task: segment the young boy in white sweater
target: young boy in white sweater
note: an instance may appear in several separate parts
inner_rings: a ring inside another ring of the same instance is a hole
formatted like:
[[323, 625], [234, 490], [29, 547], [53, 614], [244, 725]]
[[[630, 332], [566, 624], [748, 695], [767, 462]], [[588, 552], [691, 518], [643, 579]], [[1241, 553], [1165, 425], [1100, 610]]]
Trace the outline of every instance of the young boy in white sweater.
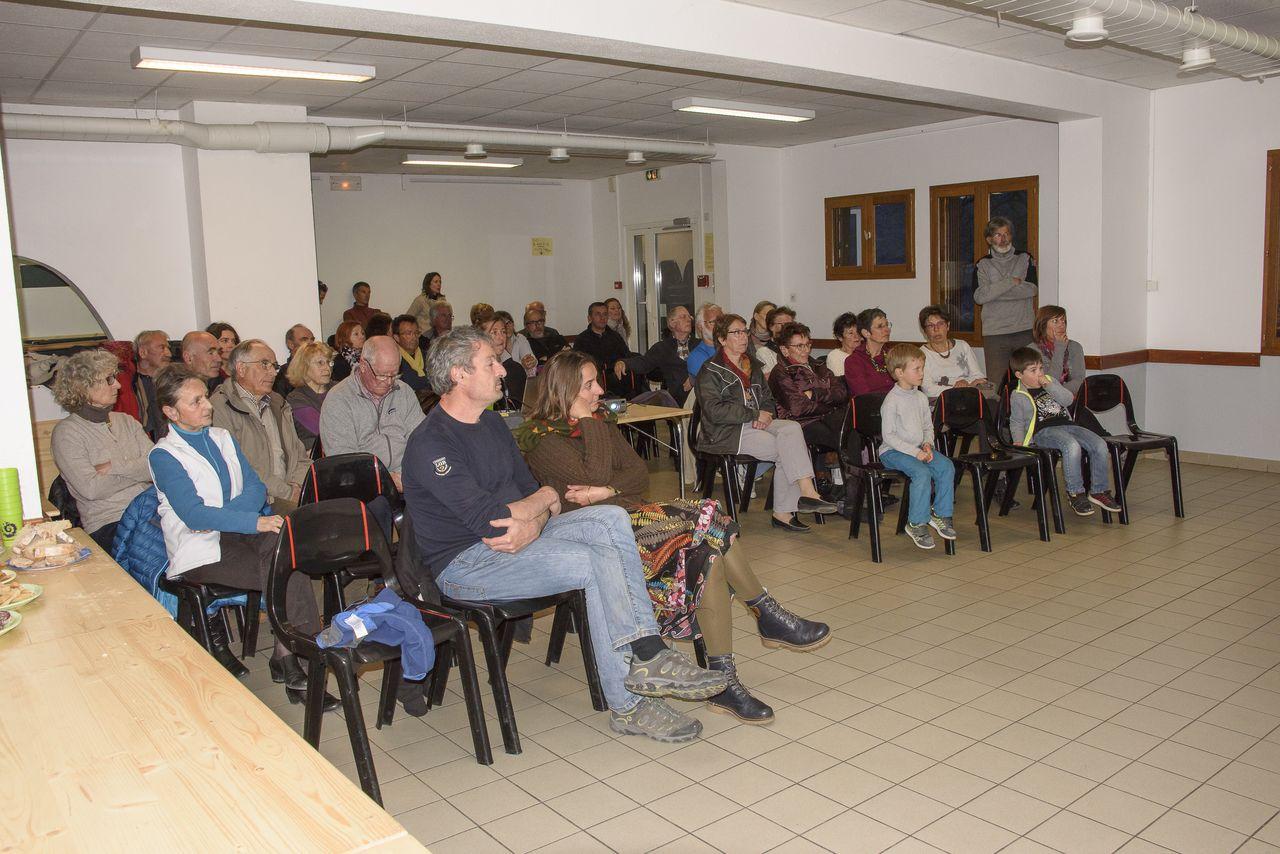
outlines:
[[888, 352], [885, 367], [897, 384], [887, 394], [881, 409], [882, 443], [879, 450], [881, 462], [888, 468], [904, 472], [910, 479], [910, 504], [906, 532], [920, 549], [931, 549], [936, 546], [928, 528], [933, 528], [942, 539], [953, 540], [957, 537], [952, 524], [954, 485], [954, 466], [950, 459], [934, 452], [932, 418], [927, 397], [919, 388], [923, 380], [925, 356], [921, 348], [908, 344], [897, 344]]

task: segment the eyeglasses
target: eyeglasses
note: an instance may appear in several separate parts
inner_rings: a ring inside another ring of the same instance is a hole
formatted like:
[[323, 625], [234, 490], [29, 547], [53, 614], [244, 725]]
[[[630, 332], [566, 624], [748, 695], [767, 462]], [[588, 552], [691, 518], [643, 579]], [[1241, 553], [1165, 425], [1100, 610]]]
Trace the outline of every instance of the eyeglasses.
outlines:
[[241, 363], [244, 364], [256, 365], [264, 369], [268, 369], [274, 371], [278, 371], [280, 367], [276, 362], [265, 359], [259, 360], [242, 360]]
[[398, 372], [387, 374], [382, 374], [377, 372], [369, 361], [365, 359], [360, 360], [366, 367], [373, 378], [378, 381], [384, 383], [393, 381], [399, 377]]
[[786, 345], [788, 348], [796, 350], [811, 350], [812, 346], [811, 342], [804, 342], [800, 343], [791, 343]]
[[885, 321], [882, 325], [877, 323], [873, 323], [871, 327], [872, 330], [883, 329], [893, 329], [893, 322]]
[[738, 329], [731, 329], [726, 332], [727, 335], [748, 335], [748, 330], [744, 328]]
[[939, 329], [947, 327], [949, 325], [946, 321], [941, 320], [937, 321], [932, 321], [925, 324], [925, 329]]
[[312, 362], [314, 367], [327, 366], [331, 368], [335, 364], [335, 360], [330, 358], [331, 359], [317, 359]]

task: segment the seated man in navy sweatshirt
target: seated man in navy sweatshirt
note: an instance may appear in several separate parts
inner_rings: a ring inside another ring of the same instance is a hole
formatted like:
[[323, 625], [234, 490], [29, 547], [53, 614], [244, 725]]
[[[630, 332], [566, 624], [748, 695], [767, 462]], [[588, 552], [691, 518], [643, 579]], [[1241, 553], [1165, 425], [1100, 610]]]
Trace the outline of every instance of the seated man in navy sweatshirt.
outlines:
[[453, 329], [434, 343], [428, 356], [428, 374], [441, 402], [409, 437], [402, 468], [405, 495], [419, 549], [439, 587], [449, 597], [465, 600], [523, 599], [581, 588], [585, 593], [596, 661], [615, 733], [643, 735], [664, 742], [686, 742], [701, 733], [701, 723], [656, 698], [705, 699], [725, 689], [724, 674], [700, 668], [661, 641], [627, 512], [615, 506], [588, 507], [561, 515], [558, 494], [534, 481], [501, 417], [488, 407], [501, 397], [505, 371], [486, 334], [471, 327]]

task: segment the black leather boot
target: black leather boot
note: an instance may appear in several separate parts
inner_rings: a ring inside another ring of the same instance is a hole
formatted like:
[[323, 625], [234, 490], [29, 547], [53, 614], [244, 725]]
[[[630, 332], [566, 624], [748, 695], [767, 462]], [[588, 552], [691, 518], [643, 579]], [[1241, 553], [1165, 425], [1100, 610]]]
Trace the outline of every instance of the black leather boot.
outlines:
[[744, 603], [755, 616], [762, 643], [768, 647], [798, 650], [811, 650], [822, 646], [829, 641], [830, 631], [828, 624], [803, 619], [783, 607], [766, 590], [762, 595]]
[[717, 656], [709, 656], [707, 660], [708, 670], [723, 672], [728, 680], [725, 691], [708, 699], [708, 704], [712, 710], [732, 715], [745, 723], [754, 724], [763, 724], [771, 722], [774, 718], [773, 709], [753, 696], [738, 678], [733, 654]]
[[241, 679], [248, 675], [250, 671], [231, 651], [222, 616], [218, 614], [208, 619], [208, 625], [211, 655], [227, 670], [237, 679]]
[[[294, 654], [273, 656], [269, 661], [269, 669], [274, 682], [285, 684], [287, 697], [291, 704], [300, 704], [305, 702], [307, 690], [307, 674]], [[340, 700], [326, 692], [322, 711], [332, 711], [340, 706]]]

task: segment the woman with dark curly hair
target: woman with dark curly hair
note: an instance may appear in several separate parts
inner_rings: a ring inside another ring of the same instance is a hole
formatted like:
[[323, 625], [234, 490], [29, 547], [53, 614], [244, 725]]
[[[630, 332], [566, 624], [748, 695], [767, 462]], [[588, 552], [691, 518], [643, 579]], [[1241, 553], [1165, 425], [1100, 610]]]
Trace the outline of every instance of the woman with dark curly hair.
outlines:
[[116, 526], [130, 502], [151, 484], [151, 475], [146, 458], [153, 446], [139, 422], [129, 415], [112, 411], [121, 388], [117, 375], [119, 365], [117, 357], [104, 350], [90, 350], [77, 353], [65, 360], [60, 367], [53, 386], [54, 399], [71, 414], [54, 427], [51, 440], [53, 457], [60, 473], [77, 503], [83, 529], [106, 551], [110, 552]]
[[767, 723], [773, 719], [773, 709], [750, 694], [738, 679], [732, 647], [732, 598], [735, 593], [755, 616], [762, 642], [767, 646], [799, 650], [813, 650], [829, 641], [829, 626], [801, 618], [785, 609], [760, 583], [741, 549], [731, 549], [739, 531], [736, 522], [719, 511], [716, 500], [655, 502], [646, 499], [650, 480], [646, 466], [621, 434], [614, 417], [597, 407], [604, 390], [599, 385], [596, 362], [588, 353], [569, 350], [554, 356], [542, 370], [543, 392], [527, 419], [516, 431], [516, 439], [538, 481], [556, 490], [566, 508], [572, 505], [615, 504], [628, 510], [659, 627], [665, 636], [678, 639], [692, 637], [700, 630], [707, 648], [709, 668], [726, 673], [728, 688], [708, 701], [711, 708], [752, 724]]

